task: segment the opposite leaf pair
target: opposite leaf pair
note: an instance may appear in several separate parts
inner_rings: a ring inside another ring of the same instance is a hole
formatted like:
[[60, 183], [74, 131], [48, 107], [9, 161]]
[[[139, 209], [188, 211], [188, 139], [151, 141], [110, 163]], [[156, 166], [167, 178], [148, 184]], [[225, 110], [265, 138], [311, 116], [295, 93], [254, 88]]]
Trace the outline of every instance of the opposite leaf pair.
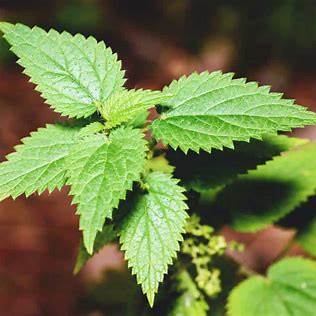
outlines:
[[[70, 194], [74, 196], [73, 203], [77, 204], [84, 244], [89, 254], [93, 254], [94, 244], [97, 233], [102, 231], [106, 218], [111, 219], [113, 210], [117, 208], [120, 200], [125, 199], [127, 191], [132, 189], [133, 183], [140, 180], [145, 168], [145, 160], [147, 148], [143, 133], [139, 130], [128, 127], [113, 128], [126, 122], [127, 125], [154, 105], [170, 96], [159, 91], [139, 90], [124, 90], [122, 86], [124, 82], [123, 75], [116, 57], [102, 42], [98, 43], [91, 37], [87, 39], [80, 35], [72, 36], [66, 32], [59, 34], [53, 30], [48, 33], [37, 27], [31, 29], [25, 26], [2, 23], [1, 27], [14, 52], [20, 57], [19, 62], [48, 103], [57, 111], [70, 117], [81, 118], [89, 116], [98, 111], [101, 116], [91, 124], [49, 125], [23, 139], [23, 145], [16, 146], [16, 153], [7, 156], [8, 161], [0, 166], [1, 199], [11, 196], [15, 198], [24, 193], [28, 196], [36, 191], [41, 194], [47, 188], [50, 192], [67, 184], [71, 186]], [[120, 233], [126, 255], [144, 289], [152, 305], [155, 292], [177, 250], [187, 215], [182, 190], [171, 177], [160, 173], [148, 174], [148, 193], [139, 199], [131, 213], [124, 219]], [[135, 243], [144, 242], [147, 246], [139, 245], [139, 249], [143, 252], [132, 255], [129, 249], [131, 240]], [[161, 257], [152, 262], [152, 254], [148, 247], [159, 252]], [[160, 196], [169, 187], [171, 191], [169, 200]], [[149, 239], [133, 240], [134, 229], [138, 236], [144, 235]], [[138, 263], [137, 254], [142, 259], [148, 255], [147, 263]], [[160, 218], [159, 225], [165, 225], [165, 230], [161, 233], [156, 227]], [[152, 246], [151, 241], [160, 242], [160, 247]], [[145, 224], [137, 227], [135, 220], [140, 220]], [[174, 214], [166, 211], [175, 207]], [[161, 234], [161, 240], [155, 234]], [[156, 236], [150, 238], [150, 233]]]
[[[97, 234], [106, 240], [111, 240], [118, 233], [128, 261], [151, 305], [159, 284], [176, 254], [187, 217], [185, 199], [182, 189], [170, 175], [162, 172], [151, 172], [146, 161], [146, 151], [150, 151], [148, 157], [152, 157], [155, 150], [154, 146], [147, 148], [143, 132], [134, 126], [145, 126], [144, 118], [148, 109], [159, 104], [163, 106], [163, 114], [149, 126], [156, 141], [160, 140], [175, 149], [179, 148], [186, 153], [190, 149], [198, 153], [201, 149], [211, 153], [212, 148], [221, 149], [225, 147], [234, 148], [233, 141], [248, 141], [252, 138], [261, 139], [264, 135], [316, 123], [316, 115], [299, 106], [294, 105], [293, 101], [281, 99], [281, 94], [269, 93], [269, 87], [260, 87], [255, 83], [246, 83], [245, 79], [233, 79], [233, 74], [224, 74], [220, 72], [193, 74], [173, 82], [162, 91], [129, 90], [123, 89], [124, 75], [116, 55], [102, 42], [98, 42], [92, 37], [86, 38], [81, 35], [73, 36], [66, 32], [60, 34], [54, 30], [47, 32], [37, 27], [32, 28], [19, 24], [0, 23], [0, 29], [12, 47], [12, 51], [19, 57], [19, 63], [48, 104], [56, 111], [71, 118], [82, 119], [70, 125], [49, 125], [23, 140], [24, 144], [16, 147], [16, 153], [8, 155], [8, 161], [0, 164], [0, 198], [16, 197], [24, 193], [28, 196], [36, 191], [59, 189], [67, 183], [71, 186], [70, 194], [74, 196], [73, 202], [77, 204], [84, 244], [89, 254], [100, 247], [95, 241]], [[120, 200], [125, 199], [128, 190], [132, 190], [134, 182], [138, 182], [144, 192], [135, 191], [127, 213], [119, 220], [114, 219], [107, 227], [106, 219], [111, 220], [114, 209], [118, 208]], [[78, 266], [88, 257], [84, 253]]]

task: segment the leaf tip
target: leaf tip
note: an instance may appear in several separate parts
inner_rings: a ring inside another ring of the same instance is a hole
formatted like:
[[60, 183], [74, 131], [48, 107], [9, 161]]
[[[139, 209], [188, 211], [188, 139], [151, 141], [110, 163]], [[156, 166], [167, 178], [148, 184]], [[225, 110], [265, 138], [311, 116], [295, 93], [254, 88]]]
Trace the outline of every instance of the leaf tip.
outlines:
[[151, 291], [146, 294], [148, 302], [151, 308], [153, 308], [154, 302], [155, 293], [152, 291]]
[[93, 255], [94, 242], [96, 234], [93, 236], [90, 235], [86, 236], [84, 231], [83, 237], [84, 241], [84, 245], [89, 255]]
[[73, 269], [73, 275], [77, 275], [81, 270], [82, 267], [80, 263], [77, 261]]
[[6, 22], [0, 22], [0, 31], [4, 33], [6, 33], [10, 31], [11, 31], [14, 26], [13, 24]]

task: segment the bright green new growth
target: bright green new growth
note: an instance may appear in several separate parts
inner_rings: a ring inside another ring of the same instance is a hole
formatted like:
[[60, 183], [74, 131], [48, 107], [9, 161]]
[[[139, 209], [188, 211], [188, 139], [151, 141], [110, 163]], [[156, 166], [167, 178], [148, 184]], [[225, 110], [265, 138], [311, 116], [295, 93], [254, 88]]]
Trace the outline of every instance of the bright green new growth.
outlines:
[[[47, 32], [38, 27], [30, 28], [24, 25], [1, 22], [0, 28], [24, 70], [48, 104], [56, 111], [73, 119], [71, 124], [57, 124], [38, 129], [22, 141], [0, 166], [0, 199], [58, 189], [68, 184], [80, 219], [80, 229], [83, 235], [74, 272], [78, 273], [85, 263], [106, 244], [119, 240], [126, 259], [151, 306], [160, 283], [181, 249], [166, 286], [161, 287], [162, 297], [174, 300], [166, 310], [167, 315], [205, 316], [213, 310], [208, 305], [210, 298], [214, 301], [221, 290], [226, 291], [220, 277], [223, 273], [216, 260], [223, 256], [227, 245], [223, 236], [212, 234], [218, 219], [228, 210], [233, 228], [245, 231], [258, 230], [279, 220], [316, 193], [316, 143], [278, 135], [277, 132], [316, 123], [316, 115], [277, 94], [244, 79], [233, 79], [233, 74], [224, 74], [220, 72], [193, 74], [173, 82], [161, 91], [127, 89], [123, 87], [125, 80], [120, 61], [105, 44], [89, 37], [51, 30]], [[255, 276], [243, 282], [233, 290], [229, 298], [228, 311], [231, 316], [274, 315], [314, 315], [316, 308], [316, 265], [314, 261], [298, 258], [282, 260], [270, 267], [267, 278]], [[310, 253], [315, 255], [316, 228], [315, 219], [297, 237], [298, 242]], [[162, 115], [148, 126], [154, 134], [149, 133], [147, 123], [148, 110], [155, 106]], [[156, 145], [159, 140], [180, 152]], [[168, 297], [170, 289], [178, 295]], [[184, 186], [190, 191], [184, 196]]]
[[124, 218], [119, 228], [120, 240], [122, 248], [125, 252], [125, 259], [128, 260], [128, 266], [132, 268], [132, 273], [136, 274], [137, 280], [142, 286], [142, 290], [147, 296], [150, 305], [152, 306], [154, 301], [154, 296], [158, 289], [159, 283], [163, 281], [164, 274], [167, 273], [168, 265], [172, 263], [172, 259], [176, 256], [176, 252], [180, 249], [179, 244], [183, 239], [181, 234], [184, 232], [185, 221], [188, 215], [185, 211], [188, 208], [184, 202], [185, 198], [183, 194], [184, 189], [177, 185], [177, 181], [169, 175], [155, 171], [147, 176], [144, 183], [147, 189], [147, 193], [139, 195], [136, 199], [132, 208]]
[[160, 103], [169, 97], [160, 91], [142, 90], [121, 90], [123, 91], [118, 91], [110, 96], [108, 100], [104, 104], [100, 105], [99, 109], [102, 116], [106, 119], [107, 123], [106, 124], [107, 128], [111, 128], [116, 126], [122, 123], [133, 119], [155, 105]]
[[227, 245], [223, 236], [213, 236], [214, 231], [212, 227], [206, 225], [202, 225], [198, 216], [193, 215], [187, 223], [186, 230], [187, 238], [182, 242], [181, 252], [191, 257], [192, 264], [194, 265], [196, 272], [195, 280], [198, 287], [209, 297], [214, 297], [221, 291], [220, 276], [220, 271], [216, 268], [212, 268], [211, 265], [212, 261], [216, 255], [222, 255], [226, 249]]
[[224, 74], [219, 72], [194, 74], [187, 77], [182, 77], [177, 81], [172, 82], [170, 86], [163, 91], [174, 96], [162, 104], [172, 109], [162, 114], [161, 119], [154, 121], [151, 128], [156, 139], [160, 140], [174, 148], [179, 148], [186, 153], [190, 149], [198, 153], [200, 149], [210, 152], [212, 148], [221, 149], [225, 147], [233, 148], [233, 141], [248, 141], [252, 138], [261, 139], [263, 135], [280, 131], [288, 131], [295, 127], [316, 124], [316, 115], [300, 106], [294, 105], [294, 101], [281, 99], [281, 94], [269, 92], [270, 88], [266, 86], [258, 87], [258, 83], [252, 82], [246, 83], [246, 79], [232, 79], [233, 73]]
[[93, 122], [87, 125], [82, 128], [81, 129], [77, 136], [79, 137], [77, 138], [83, 138], [87, 136], [88, 136], [101, 132], [105, 129], [105, 127], [102, 123], [98, 122]]
[[265, 278], [261, 276], [254, 276], [243, 282], [233, 290], [229, 297], [228, 308], [228, 315], [235, 316], [265, 316], [269, 315], [274, 316], [314, 316], [316, 308], [316, 263], [310, 260], [299, 258], [287, 258], [271, 266]]

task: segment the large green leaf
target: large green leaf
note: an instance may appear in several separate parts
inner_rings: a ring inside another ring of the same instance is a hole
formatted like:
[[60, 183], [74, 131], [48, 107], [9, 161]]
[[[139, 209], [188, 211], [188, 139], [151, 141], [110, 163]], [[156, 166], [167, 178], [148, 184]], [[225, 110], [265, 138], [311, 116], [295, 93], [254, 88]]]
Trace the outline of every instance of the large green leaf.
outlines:
[[106, 125], [108, 129], [114, 127], [124, 122], [132, 120], [143, 113], [151, 107], [167, 99], [169, 97], [160, 91], [143, 90], [139, 90], [125, 90], [119, 91], [111, 95], [107, 101], [100, 107], [100, 111], [102, 115], [107, 121]]
[[254, 276], [243, 282], [235, 288], [234, 288], [229, 297], [228, 308], [228, 315], [233, 316], [314, 316], [316, 309], [316, 263], [310, 260], [299, 258], [286, 258], [269, 268], [266, 278], [259, 276]]
[[60, 189], [65, 183], [66, 179], [65, 175], [66, 171], [65, 159], [68, 155], [73, 145], [76, 141], [76, 137], [80, 128], [61, 125], [48, 125], [44, 128], [41, 128], [37, 131], [32, 133], [29, 137], [22, 139], [22, 144], [15, 147], [16, 152], [9, 154], [6, 161], [0, 164], [0, 201], [11, 195], [14, 199], [25, 192], [26, 197], [35, 192], [42, 193], [46, 188], [51, 192], [56, 188]]
[[280, 135], [269, 135], [264, 137], [262, 141], [253, 140], [249, 143], [240, 142], [235, 145], [235, 150], [229, 149], [225, 149], [222, 151], [216, 150], [211, 154], [204, 152], [198, 154], [191, 152], [186, 155], [180, 151], [171, 151], [168, 155], [169, 162], [176, 166], [175, 176], [181, 179], [186, 187], [201, 192], [205, 192], [205, 190], [214, 189], [227, 185], [237, 178], [238, 174], [243, 174], [252, 169], [255, 169], [258, 165], [262, 164], [283, 152], [300, 145], [304, 144], [308, 141], [306, 140]]
[[268, 86], [258, 87], [257, 83], [252, 82], [246, 83], [245, 79], [232, 79], [233, 74], [224, 74], [219, 72], [194, 74], [187, 77], [182, 77], [179, 81], [175, 81], [163, 91], [174, 96], [162, 104], [172, 108], [163, 114], [160, 119], [154, 121], [151, 126], [154, 136], [175, 149], [179, 147], [185, 153], [190, 149], [197, 152], [201, 149], [210, 152], [212, 148], [221, 149], [225, 147], [233, 148], [233, 141], [247, 141], [251, 138], [259, 139], [265, 134], [270, 134], [280, 131], [288, 131], [292, 128], [307, 125], [316, 124], [316, 115], [302, 107], [295, 105], [293, 100], [281, 99], [282, 94], [270, 93]]
[[294, 210], [311, 196], [315, 194], [316, 188], [316, 166], [315, 162], [316, 150], [316, 143], [314, 142], [301, 146], [297, 149], [287, 152], [264, 165], [259, 166], [257, 170], [252, 170], [247, 175], [242, 175], [231, 185], [225, 188], [220, 194], [218, 198], [218, 205], [229, 211], [231, 215], [232, 227], [239, 231], [254, 231], [262, 229], [280, 219]]
[[162, 282], [164, 275], [167, 271], [169, 265], [179, 249], [179, 241], [181, 241], [187, 215], [185, 211], [187, 207], [184, 201], [183, 189], [177, 185], [177, 181], [169, 175], [159, 172], [155, 172], [148, 175], [144, 182], [148, 192], [139, 196], [130, 208], [129, 212], [123, 219], [119, 227], [120, 240], [122, 244], [122, 250], [125, 250], [125, 257], [128, 262], [129, 267], [132, 267], [132, 273], [136, 275], [137, 281], [142, 287], [143, 293], [147, 295], [148, 301], [152, 307], [154, 300], [154, 296], [158, 289], [159, 282]]
[[4, 32], [4, 36], [8, 42], [12, 45], [12, 50], [19, 58], [18, 63], [25, 68], [24, 72], [31, 78], [31, 81], [37, 85], [37, 89], [47, 101], [57, 112], [72, 117], [86, 117], [94, 113], [99, 105], [104, 103], [107, 98], [124, 84], [124, 73], [121, 69], [121, 63], [117, 59], [117, 55], [112, 53], [111, 49], [106, 47], [104, 42], [98, 42], [92, 37], [86, 38], [79, 34], [73, 36], [66, 32], [60, 34], [54, 30], [47, 32], [38, 27], [30, 28], [21, 24], [15, 25], [3, 22], [0, 25], [0, 30]]
[[145, 164], [146, 143], [140, 130], [128, 128], [119, 128], [111, 133], [108, 139], [104, 134], [97, 134], [89, 137], [85, 137], [79, 144], [75, 146], [68, 160], [69, 176], [70, 177], [68, 182], [71, 186], [70, 194], [74, 196], [73, 203], [79, 204], [77, 212], [80, 216], [80, 229], [83, 230], [83, 240], [89, 254], [92, 254], [94, 241], [98, 231], [102, 230], [106, 218], [112, 218], [113, 209], [118, 207], [119, 201], [125, 198], [127, 190], [131, 190], [134, 181], [138, 181]]

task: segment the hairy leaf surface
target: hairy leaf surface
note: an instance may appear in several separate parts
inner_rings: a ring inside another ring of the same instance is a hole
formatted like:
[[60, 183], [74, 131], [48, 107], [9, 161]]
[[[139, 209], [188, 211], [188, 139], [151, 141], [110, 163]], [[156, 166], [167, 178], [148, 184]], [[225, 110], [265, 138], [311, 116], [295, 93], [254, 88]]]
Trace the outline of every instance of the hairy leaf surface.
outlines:
[[264, 134], [270, 134], [280, 131], [288, 131], [292, 128], [316, 123], [316, 114], [308, 111], [303, 107], [295, 105], [293, 100], [281, 99], [282, 94], [270, 93], [267, 86], [258, 87], [257, 83], [252, 82], [246, 83], [246, 79], [232, 79], [233, 73], [224, 74], [218, 72], [198, 74], [194, 73], [188, 77], [181, 77], [163, 91], [174, 96], [163, 103], [172, 109], [162, 114], [160, 119], [154, 121], [151, 127], [155, 138], [161, 140], [175, 149], [179, 147], [185, 153], [190, 149], [198, 153], [200, 149], [210, 152], [212, 148], [221, 149], [225, 147], [233, 148], [233, 141], [248, 141], [252, 138], [260, 139]]
[[147, 111], [142, 112], [127, 122], [127, 126], [130, 126], [136, 128], [143, 128], [147, 121], [148, 115], [149, 115], [149, 111], [145, 110]]
[[115, 93], [110, 96], [108, 100], [100, 107], [100, 111], [102, 115], [107, 121], [106, 125], [108, 129], [114, 127], [124, 122], [132, 120], [143, 113], [151, 107], [167, 99], [169, 97], [160, 91], [142, 90], [136, 90], [122, 90]]
[[76, 140], [76, 136], [79, 132], [79, 128], [55, 124], [57, 125], [48, 125], [44, 128], [40, 128], [36, 132], [32, 132], [30, 136], [22, 139], [22, 144], [15, 147], [16, 152], [9, 154], [6, 161], [0, 164], [0, 201], [10, 196], [15, 198], [24, 193], [28, 196], [37, 191], [40, 195], [47, 188], [51, 193], [55, 188], [59, 189], [65, 184], [66, 178], [66, 167], [65, 160], [74, 144]]
[[69, 117], [85, 117], [89, 116], [95, 112], [99, 104], [103, 104], [110, 95], [124, 84], [124, 73], [121, 69], [121, 63], [117, 59], [117, 55], [112, 53], [111, 49], [106, 47], [104, 42], [98, 42], [92, 37], [86, 38], [80, 34], [73, 36], [67, 32], [59, 33], [53, 29], [47, 32], [38, 27], [30, 28], [21, 24], [15, 25], [3, 22], [0, 25], [0, 30], [4, 32], [4, 36], [8, 42], [12, 45], [12, 50], [19, 58], [18, 63], [25, 68], [24, 73], [30, 77], [32, 82], [37, 85], [37, 89], [51, 106], [58, 112]]
[[105, 127], [102, 123], [98, 122], [93, 122], [83, 127], [80, 131], [78, 135], [79, 138], [81, 138], [95, 134], [96, 134], [100, 132], [105, 129]]
[[119, 128], [111, 133], [108, 139], [102, 134], [98, 134], [87, 137], [75, 147], [68, 162], [69, 170], [69, 183], [71, 186], [70, 194], [74, 196], [73, 203], [78, 204], [77, 212], [80, 216], [80, 229], [83, 230], [83, 240], [89, 254], [92, 254], [94, 241], [98, 231], [102, 230], [106, 218], [112, 218], [113, 209], [118, 207], [119, 201], [125, 198], [127, 190], [131, 190], [134, 181], [138, 181], [145, 164], [146, 143], [140, 130], [128, 128]]
[[142, 287], [143, 293], [146, 294], [150, 305], [153, 305], [154, 300], [154, 296], [158, 289], [159, 283], [162, 282], [164, 275], [167, 271], [169, 265], [179, 249], [179, 241], [181, 241], [187, 215], [185, 211], [188, 208], [184, 202], [185, 197], [182, 193], [183, 189], [177, 185], [177, 180], [171, 178], [171, 176], [160, 172], [155, 172], [148, 175], [145, 181], [145, 185], [148, 189], [148, 192], [139, 196], [131, 207], [129, 213], [123, 219], [119, 229], [120, 241], [122, 244], [122, 250], [125, 250], [125, 257], [128, 262], [129, 267], [132, 267], [132, 273], [136, 275], [137, 281]]
[[229, 296], [228, 309], [228, 315], [233, 316], [294, 316], [311, 316], [315, 315], [316, 305], [316, 263], [310, 260], [299, 258], [286, 258], [270, 267], [266, 278], [259, 276], [254, 276], [243, 282], [234, 289]]

